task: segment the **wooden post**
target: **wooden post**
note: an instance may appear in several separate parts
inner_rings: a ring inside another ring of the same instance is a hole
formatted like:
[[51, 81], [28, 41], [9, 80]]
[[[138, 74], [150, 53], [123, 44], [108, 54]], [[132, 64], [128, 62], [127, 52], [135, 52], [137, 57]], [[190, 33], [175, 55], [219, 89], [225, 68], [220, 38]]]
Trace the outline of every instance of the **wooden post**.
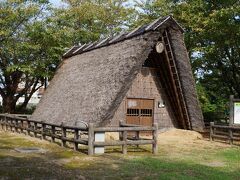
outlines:
[[37, 122], [34, 122], [34, 137], [37, 137], [37, 131], [36, 133], [37, 129]]
[[19, 124], [17, 119], [15, 119], [15, 123], [14, 124], [15, 128], [15, 132], [19, 133], [18, 132], [18, 128]]
[[158, 152], [158, 124], [156, 123], [154, 123], [153, 137], [154, 143], [152, 145], [152, 150], [153, 154], [157, 154]]
[[66, 146], [66, 141], [63, 139], [66, 138], [66, 128], [65, 128], [63, 123], [61, 124], [62, 128], [61, 126], [62, 133], [61, 146], [64, 147]]
[[27, 121], [27, 135], [30, 135], [30, 131], [31, 125], [30, 121]]
[[51, 142], [55, 142], [55, 136], [54, 138], [55, 134], [55, 126], [52, 125], [51, 128]]
[[214, 122], [210, 122], [210, 141], [213, 141], [214, 129], [213, 131]]
[[1, 130], [5, 129], [4, 128], [3, 124], [4, 122], [3, 121], [3, 117], [0, 117], [1, 126]]
[[[122, 141], [123, 137], [123, 132], [121, 130], [119, 133], [119, 140]], [[119, 121], [119, 127], [121, 127], [123, 122], [124, 121]]]
[[11, 117], [10, 122], [10, 131], [14, 132], [13, 131], [13, 122], [11, 121], [13, 121]]
[[233, 132], [231, 128], [229, 130], [229, 142], [231, 146], [233, 143]]
[[[140, 136], [140, 131], [136, 131], [136, 140], [139, 140]], [[139, 148], [139, 144], [137, 144], [136, 147]]]
[[140, 137], [140, 131], [137, 131], [136, 134], [136, 139], [138, 140]]
[[94, 153], [94, 143], [93, 145], [94, 141], [94, 127], [93, 123], [89, 123], [88, 128], [88, 155], [93, 155]]
[[230, 105], [229, 103], [230, 108], [230, 112], [229, 116], [230, 114], [229, 120], [229, 124], [230, 126], [233, 125], [234, 121], [234, 104], [233, 99], [234, 101], [234, 96], [232, 95], [230, 95]]
[[123, 138], [124, 144], [122, 146], [122, 152], [123, 154], [127, 154], [127, 131], [123, 131]]
[[21, 120], [21, 124], [20, 125], [21, 129], [21, 133], [23, 133], [24, 127], [23, 120]]
[[42, 120], [41, 124], [42, 124], [41, 134], [41, 138], [42, 140], [46, 139], [45, 130], [46, 132], [46, 125]]
[[4, 116], [5, 129], [6, 132], [7, 130], [7, 118], [8, 117]]
[[[79, 133], [78, 129], [75, 129], [74, 132], [74, 140], [78, 140], [79, 138]], [[77, 151], [78, 149], [78, 143], [76, 142], [74, 142], [74, 150]]]

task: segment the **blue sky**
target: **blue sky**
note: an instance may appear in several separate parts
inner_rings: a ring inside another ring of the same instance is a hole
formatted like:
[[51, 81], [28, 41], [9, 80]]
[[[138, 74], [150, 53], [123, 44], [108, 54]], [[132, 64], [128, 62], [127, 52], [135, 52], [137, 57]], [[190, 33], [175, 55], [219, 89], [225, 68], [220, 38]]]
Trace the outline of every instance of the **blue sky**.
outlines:
[[59, 7], [63, 6], [65, 4], [60, 0], [49, 0], [54, 6]]

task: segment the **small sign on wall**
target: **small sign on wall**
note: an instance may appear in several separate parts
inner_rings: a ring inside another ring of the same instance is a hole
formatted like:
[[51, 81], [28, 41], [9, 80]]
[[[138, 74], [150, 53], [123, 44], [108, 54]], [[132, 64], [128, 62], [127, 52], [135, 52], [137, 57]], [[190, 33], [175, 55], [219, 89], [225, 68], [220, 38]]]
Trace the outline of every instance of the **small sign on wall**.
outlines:
[[236, 124], [240, 124], [240, 102], [234, 102], [234, 114], [233, 123]]
[[128, 108], [136, 107], [137, 105], [137, 101], [135, 100], [128, 100]]

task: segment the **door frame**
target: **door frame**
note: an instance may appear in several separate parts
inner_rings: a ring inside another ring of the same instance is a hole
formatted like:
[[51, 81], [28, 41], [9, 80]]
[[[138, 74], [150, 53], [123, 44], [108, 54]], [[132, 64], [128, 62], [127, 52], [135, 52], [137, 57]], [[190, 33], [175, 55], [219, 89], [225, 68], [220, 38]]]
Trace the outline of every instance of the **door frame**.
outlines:
[[128, 99], [132, 99], [147, 100], [152, 100], [153, 102], [152, 117], [152, 127], [154, 125], [155, 121], [154, 115], [155, 111], [155, 99], [153, 98], [146, 98], [140, 97], [142, 98], [134, 97], [126, 97], [125, 104], [125, 113], [124, 111], [125, 115], [125, 123], [128, 123], [126, 122], [127, 120], [127, 112], [128, 106], [127, 102], [128, 104]]

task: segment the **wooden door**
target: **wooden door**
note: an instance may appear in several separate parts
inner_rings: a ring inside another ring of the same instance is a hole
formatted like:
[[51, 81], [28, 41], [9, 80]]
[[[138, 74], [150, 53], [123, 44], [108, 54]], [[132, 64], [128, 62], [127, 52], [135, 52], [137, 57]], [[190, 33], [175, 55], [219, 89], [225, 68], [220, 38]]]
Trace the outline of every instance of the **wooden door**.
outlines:
[[126, 119], [126, 123], [131, 124], [141, 125], [146, 126], [152, 126], [153, 122], [153, 116], [154, 104], [154, 100], [150, 99], [140, 99], [131, 98], [127, 99], [127, 106]]

